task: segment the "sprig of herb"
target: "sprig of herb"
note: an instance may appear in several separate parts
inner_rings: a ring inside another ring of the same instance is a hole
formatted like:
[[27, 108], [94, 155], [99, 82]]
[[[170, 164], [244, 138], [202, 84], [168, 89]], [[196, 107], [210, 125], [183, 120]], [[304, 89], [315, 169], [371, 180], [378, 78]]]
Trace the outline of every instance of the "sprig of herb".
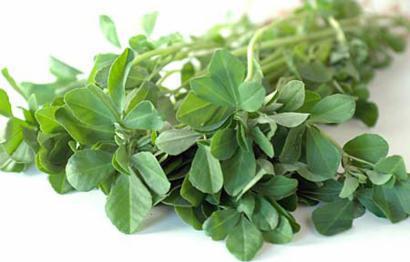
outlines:
[[[181, 219], [198, 230], [202, 230], [214, 240], [226, 240], [227, 249], [240, 260], [251, 260], [265, 242], [279, 244], [288, 243], [301, 228], [291, 213], [301, 204], [319, 205], [312, 217], [315, 226], [322, 235], [332, 235], [351, 228], [353, 221], [367, 210], [392, 222], [401, 221], [410, 215], [410, 183], [403, 159], [399, 156], [388, 156], [388, 143], [376, 134], [365, 134], [352, 139], [342, 147], [333, 141], [319, 126], [325, 124], [340, 124], [356, 116], [370, 127], [376, 123], [378, 113], [376, 105], [368, 100], [369, 94], [367, 86], [377, 68], [388, 66], [393, 52], [403, 52], [406, 42], [402, 34], [410, 30], [409, 21], [399, 16], [366, 15], [355, 1], [319, 1], [305, 3], [291, 15], [274, 20], [264, 25], [253, 24], [245, 17], [236, 23], [215, 26], [205, 34], [188, 40], [176, 33], [155, 39], [151, 37], [157, 17], [156, 12], [144, 16], [141, 26], [144, 32], [129, 39], [129, 47], [119, 54], [97, 54], [93, 68], [85, 80], [80, 71], [55, 58], [51, 58], [50, 71], [57, 79], [49, 84], [17, 83], [5, 68], [1, 72], [12, 88], [27, 100], [28, 109], [23, 109], [23, 120], [15, 116], [6, 92], [0, 89], [0, 114], [8, 119], [4, 137], [0, 145], [0, 167], [1, 171], [22, 172], [34, 162], [39, 170], [49, 175], [50, 184], [59, 193], [99, 189], [107, 195], [106, 214], [120, 231], [128, 234], [136, 232], [153, 206], [160, 204], [172, 206]], [[108, 16], [100, 16], [100, 25], [106, 39], [117, 47], [121, 46], [114, 23]], [[171, 87], [166, 79], [173, 74], [180, 74], [180, 84]], [[183, 61], [183, 66], [175, 66], [175, 61]]]

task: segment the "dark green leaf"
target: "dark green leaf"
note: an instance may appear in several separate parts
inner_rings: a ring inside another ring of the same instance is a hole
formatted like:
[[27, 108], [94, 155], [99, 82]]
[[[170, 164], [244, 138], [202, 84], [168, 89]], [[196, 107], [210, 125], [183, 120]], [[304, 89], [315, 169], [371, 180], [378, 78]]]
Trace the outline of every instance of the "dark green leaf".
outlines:
[[369, 162], [374, 163], [387, 156], [388, 151], [389, 147], [387, 143], [381, 136], [373, 134], [363, 134], [351, 140], [345, 144], [343, 148], [346, 153], [352, 156]]
[[310, 121], [318, 123], [341, 123], [346, 121], [352, 118], [354, 114], [355, 110], [355, 103], [354, 98], [348, 95], [339, 94], [335, 94], [324, 98], [320, 101], [312, 108]]
[[319, 233], [328, 236], [334, 235], [341, 232], [345, 231], [351, 228], [353, 223], [354, 215], [354, 205], [352, 201], [346, 199], [344, 200], [340, 200], [326, 204], [313, 211], [312, 218], [315, 226]]
[[211, 237], [214, 240], [223, 240], [233, 229], [240, 220], [240, 215], [235, 209], [227, 208], [229, 209], [220, 210], [213, 212], [211, 216], [205, 221], [203, 225], [203, 229], [207, 235]]

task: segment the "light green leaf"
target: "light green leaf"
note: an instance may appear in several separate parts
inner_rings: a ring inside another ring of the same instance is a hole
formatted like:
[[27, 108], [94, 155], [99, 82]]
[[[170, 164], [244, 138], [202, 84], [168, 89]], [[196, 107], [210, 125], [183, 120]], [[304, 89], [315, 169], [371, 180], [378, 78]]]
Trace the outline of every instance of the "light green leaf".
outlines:
[[274, 156], [274, 149], [272, 144], [270, 141], [260, 129], [259, 127], [254, 127], [252, 130], [252, 134], [255, 142], [262, 150], [265, 154], [271, 158]]
[[302, 124], [309, 116], [309, 114], [305, 113], [304, 113], [284, 112], [286, 113], [281, 113], [270, 116], [270, 118], [274, 120], [277, 124], [285, 127], [292, 128], [296, 127]]
[[237, 258], [242, 261], [246, 261], [250, 260], [255, 257], [257, 253], [261, 248], [263, 244], [263, 237], [261, 232], [257, 229], [255, 225], [246, 218], [242, 216], [240, 221], [233, 230], [229, 233], [226, 241], [226, 245], [229, 251]]
[[348, 154], [352, 156], [369, 162], [374, 163], [387, 156], [389, 148], [388, 144], [381, 136], [373, 134], [363, 134], [351, 140], [344, 145], [343, 150]]
[[107, 84], [108, 92], [114, 103], [116, 107], [119, 112], [123, 110], [125, 106], [125, 87], [126, 83], [131, 67], [131, 61], [133, 57], [132, 51], [127, 48], [121, 55], [117, 57], [111, 65], [109, 70]]
[[382, 185], [387, 183], [393, 176], [393, 174], [385, 174], [381, 173], [371, 170], [367, 170], [366, 173], [367, 176], [372, 183], [376, 185]]
[[8, 95], [7, 94], [3, 89], [0, 89], [0, 115], [2, 115], [6, 117], [12, 117], [12, 111], [11, 106]]
[[240, 220], [240, 214], [236, 210], [231, 208], [227, 208], [227, 209], [215, 211], [203, 224], [203, 229], [207, 235], [211, 237], [214, 240], [221, 240], [225, 239], [228, 234], [230, 233]]
[[374, 170], [380, 173], [387, 174], [391, 174], [395, 176], [397, 178], [403, 180], [407, 180], [409, 177], [407, 173], [404, 161], [402, 157], [400, 156], [389, 156], [378, 161], [375, 166]]
[[158, 15], [158, 12], [152, 12], [144, 15], [142, 19], [141, 24], [143, 30], [146, 35], [149, 36], [151, 35], [154, 29]]
[[132, 165], [136, 168], [142, 177], [145, 183], [156, 193], [160, 195], [165, 195], [169, 190], [171, 185], [167, 178], [158, 161], [152, 153], [148, 152], [141, 152], [136, 154], [131, 157], [131, 161]]
[[71, 91], [66, 94], [64, 98], [66, 104], [77, 119], [84, 123], [88, 124], [95, 127], [114, 128], [114, 122], [116, 121], [116, 117], [103, 101], [88, 88], [79, 88]]
[[298, 109], [304, 104], [305, 96], [305, 86], [303, 82], [301, 81], [295, 80], [291, 80], [285, 85], [280, 87], [279, 91], [278, 92], [278, 98], [277, 102], [283, 104], [283, 107], [280, 108], [281, 111], [284, 111], [289, 112], [294, 111]]
[[209, 65], [208, 72], [209, 70], [209, 76], [198, 78], [191, 80], [191, 90], [200, 98], [219, 106], [235, 108], [239, 106], [240, 102], [239, 90], [239, 86], [244, 78], [245, 72], [245, 67], [238, 58], [223, 50], [217, 50], [214, 54]]
[[142, 101], [136, 106], [125, 116], [124, 121], [124, 125], [129, 128], [134, 129], [141, 129], [158, 130], [162, 128], [163, 124], [162, 118], [153, 105], [150, 101]]
[[328, 96], [324, 98], [320, 101], [312, 108], [310, 121], [317, 123], [341, 123], [346, 121], [352, 118], [354, 114], [355, 110], [355, 101], [353, 97], [348, 95], [340, 94], [336, 94], [334, 95]]
[[354, 215], [354, 203], [348, 199], [344, 199], [329, 203], [319, 207], [313, 211], [312, 218], [315, 226], [318, 232], [324, 235], [329, 236], [345, 231], [351, 228], [353, 223]]
[[74, 139], [78, 142], [83, 145], [93, 145], [99, 142], [109, 142], [114, 140], [114, 127], [110, 126], [106, 128], [94, 127], [83, 123], [77, 120], [68, 108], [65, 106], [58, 109], [55, 113], [55, 119], [70, 135]]
[[226, 128], [224, 129], [219, 129], [212, 137], [210, 146], [212, 155], [220, 160], [225, 160], [231, 158], [232, 156], [235, 152], [238, 146], [238, 145], [235, 138], [235, 130], [232, 128]]
[[341, 154], [336, 146], [326, 137], [317, 129], [313, 127], [309, 127], [307, 130], [306, 147], [306, 158], [309, 169], [314, 174], [324, 177], [331, 178], [335, 176], [339, 167], [341, 159]]
[[198, 148], [194, 157], [190, 171], [189, 179], [193, 186], [205, 193], [216, 193], [222, 188], [224, 179], [219, 161], [211, 154], [210, 147], [199, 143]]
[[89, 191], [93, 189], [100, 183], [111, 175], [114, 171], [111, 162], [112, 154], [99, 150], [86, 149], [79, 151], [75, 152], [70, 158], [67, 163], [66, 168], [67, 179], [72, 186], [79, 191]]
[[106, 15], [102, 15], [99, 17], [100, 27], [100, 28], [106, 39], [108, 41], [116, 47], [121, 48], [121, 45], [119, 40], [118, 37], [115, 25], [111, 18]]
[[50, 72], [59, 79], [68, 80], [72, 80], [76, 79], [78, 75], [82, 74], [83, 73], [79, 70], [69, 65], [54, 57], [50, 57]]
[[107, 215], [115, 226], [122, 232], [127, 234], [131, 234], [137, 231], [144, 219], [150, 212], [152, 205], [152, 198], [150, 192], [138, 178], [135, 174], [129, 175], [120, 175], [112, 188], [107, 200], [105, 208]]
[[200, 134], [189, 129], [170, 129], [172, 130], [167, 130], [161, 133], [155, 141], [156, 146], [162, 151], [170, 155], [178, 155], [185, 151], [193, 146], [200, 136]]
[[224, 188], [227, 193], [232, 196], [238, 195], [242, 190], [252, 179], [256, 174], [256, 162], [253, 151], [245, 151], [239, 148], [238, 149], [231, 159], [226, 160], [222, 163], [222, 167], [224, 178]]
[[202, 130], [213, 130], [221, 126], [232, 113], [234, 111], [230, 108], [216, 106], [211, 103], [199, 98], [190, 91], [187, 96], [182, 102], [177, 112], [177, 119], [182, 122], [190, 126], [195, 129]]
[[266, 92], [263, 86], [263, 85], [258, 82], [254, 81], [247, 81], [239, 85], [240, 107], [243, 110], [249, 112], [254, 112], [261, 108], [263, 104]]
[[339, 195], [340, 198], [348, 198], [353, 195], [356, 190], [357, 190], [359, 186], [359, 182], [357, 178], [353, 177], [349, 174], [347, 174], [349, 173], [345, 174], [345, 178], [342, 189]]

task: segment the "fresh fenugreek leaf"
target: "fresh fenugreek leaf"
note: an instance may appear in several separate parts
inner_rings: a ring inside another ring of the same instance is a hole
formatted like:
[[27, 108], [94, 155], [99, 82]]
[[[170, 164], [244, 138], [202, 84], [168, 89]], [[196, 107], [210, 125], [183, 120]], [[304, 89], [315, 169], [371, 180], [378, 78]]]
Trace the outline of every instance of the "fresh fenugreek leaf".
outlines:
[[155, 157], [152, 153], [148, 152], [141, 152], [132, 156], [130, 161], [135, 169], [137, 169], [144, 181], [154, 192], [160, 195], [165, 195], [169, 190], [171, 185], [167, 179], [165, 174], [160, 165]]
[[113, 174], [114, 170], [111, 164], [112, 155], [106, 152], [100, 150], [84, 149], [85, 150], [78, 151], [69, 159], [67, 164], [66, 169], [67, 178], [70, 184], [76, 189], [80, 191], [89, 191], [95, 188], [95, 187], [109, 176]]
[[141, 22], [141, 25], [144, 32], [147, 36], [151, 35], [154, 29], [158, 15], [158, 12], [152, 12], [144, 15]]
[[211, 216], [205, 221], [203, 225], [203, 229], [207, 235], [211, 237], [214, 240], [221, 240], [225, 239], [227, 235], [231, 232], [239, 221], [241, 217], [239, 213], [235, 209], [227, 208], [229, 209], [220, 210], [213, 212]]
[[263, 232], [263, 236], [264, 240], [270, 243], [275, 244], [281, 244], [288, 243], [292, 240], [293, 236], [293, 231], [291, 226], [289, 222], [284, 216], [280, 216], [278, 225], [275, 229], [265, 232]]
[[348, 95], [336, 94], [337, 95], [332, 95], [324, 98], [313, 107], [311, 111], [311, 116], [310, 121], [318, 123], [341, 123], [346, 121], [353, 117], [355, 110], [355, 103], [354, 98]]
[[79, 70], [69, 65], [54, 57], [50, 57], [50, 72], [59, 79], [66, 80], [71, 80], [76, 79], [78, 75], [82, 74], [83, 73]]
[[198, 147], [194, 158], [192, 164], [189, 174], [189, 180], [192, 184], [195, 187], [204, 193], [216, 193], [222, 188], [223, 184], [223, 175], [221, 167], [219, 162], [211, 153], [209, 146], [205, 145], [201, 143], [198, 143]]
[[373, 134], [363, 134], [351, 140], [344, 145], [343, 150], [348, 154], [352, 156], [369, 162], [374, 163], [387, 156], [389, 148], [387, 143], [381, 136]]
[[262, 234], [253, 223], [243, 216], [242, 216], [239, 222], [232, 230], [227, 236], [226, 245], [229, 251], [237, 258], [242, 261], [247, 261], [252, 259], [261, 248], [263, 244], [263, 238]]
[[127, 128], [134, 129], [139, 129], [158, 130], [162, 128], [163, 122], [162, 118], [155, 108], [151, 102], [147, 101], [142, 101], [131, 110], [124, 118], [124, 124]]
[[286, 85], [280, 87], [278, 94], [278, 103], [280, 103], [284, 105], [284, 106], [279, 109], [282, 111], [290, 112], [298, 109], [304, 104], [305, 100], [305, 87], [303, 82], [295, 80], [291, 80], [293, 81], [289, 81]]
[[354, 215], [354, 205], [352, 201], [347, 199], [343, 200], [340, 200], [326, 204], [318, 208], [313, 212], [312, 217], [315, 226], [319, 233], [328, 236], [334, 235], [341, 232], [351, 228], [352, 226]]
[[235, 130], [232, 128], [224, 128], [226, 129], [221, 129], [216, 132], [212, 137], [210, 146], [212, 155], [220, 160], [225, 160], [231, 158], [235, 152], [238, 146], [238, 145], [235, 138]]
[[162, 151], [170, 155], [178, 155], [187, 150], [194, 145], [200, 136], [200, 134], [188, 129], [170, 129], [172, 130], [167, 130], [163, 132], [159, 135], [155, 141], [156, 146]]
[[101, 15], [100, 18], [100, 28], [104, 36], [107, 40], [108, 41], [116, 47], [121, 48], [121, 45], [119, 40], [118, 37], [115, 25], [111, 18], [106, 15]]
[[152, 198], [150, 193], [143, 183], [139, 179], [134, 173], [129, 175], [120, 175], [115, 182], [107, 199], [107, 202], [105, 207], [107, 215], [115, 226], [122, 232], [127, 234], [131, 234], [137, 231], [144, 219], [148, 214], [152, 206]]
[[8, 95], [7, 94], [3, 89], [0, 89], [0, 115], [2, 115], [6, 117], [11, 117], [13, 116], [11, 106]]

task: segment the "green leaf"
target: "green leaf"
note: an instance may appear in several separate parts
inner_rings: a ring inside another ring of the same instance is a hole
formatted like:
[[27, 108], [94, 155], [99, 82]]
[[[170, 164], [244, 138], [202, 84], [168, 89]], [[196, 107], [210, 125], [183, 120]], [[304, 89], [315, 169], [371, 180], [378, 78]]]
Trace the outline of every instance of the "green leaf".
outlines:
[[50, 72], [59, 79], [66, 80], [74, 80], [76, 79], [78, 75], [82, 74], [83, 73], [79, 70], [69, 65], [54, 57], [50, 57]]
[[232, 128], [226, 128], [224, 129], [219, 129], [212, 137], [210, 146], [212, 155], [220, 160], [225, 160], [231, 158], [232, 156], [235, 152], [238, 146], [238, 145], [235, 138], [235, 130]]
[[211, 237], [214, 240], [222, 240], [226, 238], [226, 237], [233, 229], [238, 223], [240, 219], [240, 214], [236, 210], [231, 208], [227, 208], [227, 209], [215, 211], [203, 224], [203, 229], [207, 235]]
[[375, 171], [371, 170], [367, 170], [366, 173], [367, 176], [372, 183], [376, 185], [382, 185], [387, 183], [393, 176], [392, 174], [385, 174], [379, 173]]
[[219, 161], [211, 154], [210, 147], [199, 143], [198, 148], [194, 157], [190, 171], [189, 179], [193, 186], [205, 193], [216, 193], [222, 188], [224, 179]]
[[374, 170], [380, 173], [388, 174], [392, 174], [393, 175], [397, 178], [403, 180], [407, 180], [409, 177], [407, 173], [404, 161], [402, 157], [400, 156], [389, 156], [378, 161], [374, 167]]
[[129, 128], [134, 129], [141, 129], [158, 130], [162, 128], [163, 124], [162, 118], [153, 105], [150, 101], [142, 101], [129, 112], [124, 118], [124, 125]]
[[13, 116], [11, 106], [8, 95], [7, 94], [3, 89], [0, 89], [0, 115], [2, 115], [6, 117], [11, 117]]
[[67, 163], [66, 170], [67, 178], [69, 182], [73, 187], [79, 191], [89, 191], [93, 189], [100, 183], [111, 175], [114, 171], [111, 162], [112, 154], [99, 150], [85, 149], [80, 151], [75, 152], [70, 158]]
[[[374, 187], [373, 194], [372, 198], [377, 207], [381, 210], [385, 217], [387, 217], [392, 223], [396, 223], [403, 220], [407, 218], [407, 215], [402, 206], [400, 201], [404, 199], [400, 194], [397, 194], [396, 188], [392, 188], [386, 185], [381, 185], [383, 186], [378, 186]], [[400, 199], [398, 196], [400, 195]]]
[[332, 78], [332, 74], [330, 70], [331, 69], [326, 68], [326, 66], [319, 62], [314, 62], [312, 63], [308, 63], [298, 66], [298, 71], [304, 80], [313, 81], [311, 82], [320, 83], [324, 83], [329, 82]]
[[134, 57], [131, 50], [127, 48], [121, 55], [116, 58], [110, 67], [109, 71], [108, 76], [107, 84], [108, 92], [114, 103], [118, 111], [122, 111], [124, 109], [126, 100], [125, 95], [125, 87], [129, 72], [130, 72], [131, 66], [130, 60]]
[[78, 142], [83, 145], [93, 145], [99, 142], [109, 142], [114, 140], [114, 128], [110, 126], [106, 128], [94, 127], [84, 123], [78, 121], [68, 108], [65, 106], [58, 109], [55, 113], [55, 119], [70, 135], [74, 139]]
[[149, 36], [151, 35], [154, 29], [158, 15], [158, 12], [152, 12], [144, 15], [142, 19], [141, 24], [143, 30], [146, 35]]
[[70, 184], [67, 179], [66, 175], [63, 173], [61, 174], [49, 175], [48, 179], [51, 185], [56, 192], [60, 194], [64, 194], [73, 191], [74, 189]]
[[285, 163], [292, 163], [296, 162], [300, 159], [302, 152], [302, 146], [303, 138], [305, 133], [306, 127], [305, 125], [298, 125], [300, 126], [290, 129], [286, 138], [285, 143], [282, 149], [281, 153], [279, 157], [280, 162]]
[[238, 203], [236, 208], [238, 212], [243, 213], [249, 218], [252, 218], [252, 215], [255, 209], [255, 203], [256, 205], [255, 196], [252, 194], [247, 194], [240, 197], [238, 195], [237, 199], [239, 199]]
[[341, 123], [346, 121], [352, 118], [354, 114], [355, 110], [355, 102], [353, 97], [348, 95], [338, 94], [328, 96], [324, 98], [320, 101], [312, 108], [310, 121], [317, 123]]
[[252, 151], [245, 151], [239, 148], [238, 149], [231, 159], [226, 160], [222, 163], [222, 167], [224, 178], [224, 188], [227, 193], [232, 196], [238, 195], [242, 190], [252, 179], [256, 174], [256, 162], [254, 154]]
[[400, 203], [403, 210], [406, 214], [410, 215], [410, 181], [408, 180], [406, 181], [400, 181], [396, 184], [395, 188], [397, 197]]
[[309, 170], [315, 174], [324, 177], [331, 178], [335, 176], [339, 167], [341, 159], [341, 154], [338, 149], [327, 137], [323, 136], [319, 130], [313, 127], [309, 127], [307, 130], [306, 143], [306, 158]]
[[100, 27], [100, 28], [107, 41], [108, 41], [116, 47], [121, 48], [121, 45], [119, 40], [118, 37], [115, 25], [111, 18], [106, 15], [102, 15], [99, 17]]
[[344, 145], [343, 150], [348, 154], [352, 156], [369, 162], [374, 163], [387, 156], [389, 148], [388, 144], [381, 136], [373, 134], [363, 134], [351, 140]]
[[77, 88], [67, 93], [64, 97], [64, 101], [76, 118], [82, 122], [90, 125], [96, 127], [110, 128], [114, 129], [114, 122], [116, 121], [116, 117], [103, 101], [88, 88]]
[[285, 85], [280, 87], [278, 93], [278, 98], [277, 102], [283, 104], [283, 107], [280, 108], [281, 111], [291, 112], [296, 110], [300, 108], [304, 103], [305, 97], [305, 86], [303, 82], [296, 80], [291, 80]]
[[274, 149], [272, 144], [270, 141], [260, 129], [259, 127], [255, 127], [252, 129], [252, 133], [254, 140], [256, 143], [262, 150], [265, 154], [271, 158], [274, 156]]
[[200, 221], [194, 208], [188, 207], [178, 207], [178, 205], [175, 209], [176, 214], [186, 223], [190, 225], [195, 229], [197, 230], [201, 230], [202, 228], [202, 222]]
[[359, 186], [359, 182], [357, 178], [350, 176], [352, 175], [346, 174], [345, 173], [345, 178], [343, 186], [341, 191], [339, 195], [340, 198], [348, 198], [353, 195], [356, 190], [357, 190]]
[[[269, 231], [274, 229], [278, 225], [279, 219], [279, 215], [275, 208], [271, 205], [269, 201], [262, 197], [256, 197], [256, 203], [254, 212], [252, 217], [252, 221], [257, 227], [259, 229], [263, 231]], [[274, 190], [273, 188], [272, 191]]]
[[135, 154], [131, 157], [131, 161], [132, 165], [136, 168], [142, 177], [145, 183], [156, 193], [160, 195], [165, 195], [169, 190], [171, 185], [157, 160], [153, 154], [149, 152], [142, 152]]
[[208, 72], [209, 70], [209, 76], [202, 77], [191, 80], [191, 89], [198, 97], [214, 104], [218, 106], [235, 108], [239, 106], [241, 102], [239, 92], [239, 86], [244, 78], [245, 72], [245, 67], [238, 58], [223, 50], [217, 50], [214, 54], [209, 65]]
[[242, 261], [246, 261], [250, 260], [255, 257], [257, 253], [261, 248], [263, 244], [263, 237], [261, 232], [257, 229], [255, 225], [246, 218], [242, 216], [239, 223], [233, 229], [227, 236], [226, 245], [229, 251], [237, 258]]
[[228, 117], [232, 114], [233, 110], [229, 108], [216, 106], [211, 103], [199, 98], [190, 91], [187, 96], [182, 102], [177, 112], [177, 119], [182, 122], [190, 126], [195, 129], [204, 130], [202, 129], [211, 130], [216, 129], [224, 123]]
[[64, 130], [56, 120], [55, 115], [56, 111], [60, 108], [59, 107], [48, 105], [46, 105], [36, 111], [35, 113], [35, 117], [39, 124], [40, 128], [40, 129], [43, 133], [50, 134], [61, 132], [63, 130]]
[[[145, 100], [151, 101], [154, 105], [157, 104], [158, 106], [159, 93], [159, 89], [154, 83], [145, 81], [136, 88], [130, 91], [126, 97], [126, 99], [125, 114], [130, 113], [128, 112], [136, 106], [136, 105]], [[130, 76], [128, 76], [129, 80]]]
[[198, 190], [193, 186], [189, 180], [189, 174], [185, 176], [185, 177], [180, 190], [180, 195], [185, 199], [191, 203], [192, 205], [196, 207], [197, 206], [201, 203], [205, 196], [202, 192]]
[[309, 114], [305, 113], [304, 113], [284, 112], [286, 113], [281, 113], [270, 116], [270, 118], [274, 120], [277, 124], [285, 127], [292, 128], [296, 127], [302, 124], [309, 116]]
[[288, 220], [284, 216], [280, 216], [279, 221], [279, 225], [274, 229], [263, 233], [264, 240], [270, 243], [275, 244], [283, 244], [291, 242], [291, 241], [293, 237], [293, 231], [291, 225]]
[[379, 114], [378, 108], [376, 104], [371, 102], [359, 100], [356, 104], [356, 108], [355, 117], [356, 117], [362, 121], [369, 127], [374, 127], [377, 122], [377, 121]]
[[150, 193], [141, 181], [133, 174], [129, 175], [120, 175], [112, 188], [107, 200], [105, 208], [107, 215], [115, 226], [122, 232], [128, 234], [136, 232], [145, 218], [150, 212], [152, 205], [152, 198]]
[[194, 145], [200, 136], [201, 135], [189, 129], [170, 129], [172, 130], [167, 130], [163, 132], [159, 135], [155, 141], [156, 146], [162, 151], [170, 155], [178, 155], [182, 153]]
[[266, 93], [264, 88], [263, 85], [258, 82], [254, 81], [248, 81], [241, 84], [240, 84], [238, 89], [240, 102], [240, 108], [245, 111], [250, 112], [254, 112], [261, 108], [264, 102], [265, 96]]
[[259, 193], [273, 199], [278, 200], [285, 198], [295, 193], [298, 185], [298, 181], [296, 179], [290, 178], [283, 176], [274, 176], [265, 182], [258, 184], [255, 186], [255, 190]]
[[353, 202], [347, 199], [343, 199], [345, 200], [340, 200], [326, 204], [314, 210], [312, 216], [313, 222], [318, 232], [324, 235], [329, 236], [334, 235], [347, 230], [351, 228], [353, 223], [354, 215], [354, 206]]

